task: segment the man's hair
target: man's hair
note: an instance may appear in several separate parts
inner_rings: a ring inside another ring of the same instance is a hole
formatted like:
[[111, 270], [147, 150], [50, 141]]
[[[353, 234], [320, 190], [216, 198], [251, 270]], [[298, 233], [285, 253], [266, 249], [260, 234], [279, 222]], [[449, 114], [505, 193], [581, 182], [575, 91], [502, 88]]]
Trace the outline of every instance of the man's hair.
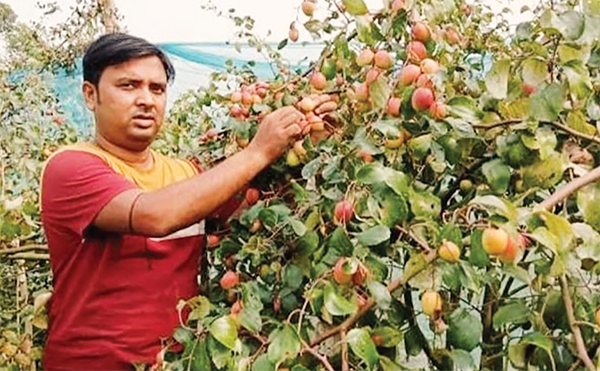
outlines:
[[108, 67], [121, 64], [131, 60], [151, 56], [157, 56], [161, 61], [165, 70], [168, 83], [173, 80], [175, 73], [174, 67], [168, 57], [155, 45], [141, 38], [121, 33], [105, 34], [90, 44], [83, 58], [83, 73], [84, 81], [88, 81], [97, 87], [103, 71]]

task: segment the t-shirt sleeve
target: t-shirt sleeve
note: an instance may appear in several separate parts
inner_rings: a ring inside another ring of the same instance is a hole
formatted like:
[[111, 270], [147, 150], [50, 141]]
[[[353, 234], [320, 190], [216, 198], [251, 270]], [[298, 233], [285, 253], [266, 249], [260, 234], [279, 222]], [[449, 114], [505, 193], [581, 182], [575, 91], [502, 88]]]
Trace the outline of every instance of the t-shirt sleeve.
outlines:
[[92, 223], [102, 208], [117, 195], [128, 189], [136, 188], [135, 184], [114, 171], [100, 158], [92, 154], [79, 151], [65, 151], [52, 157], [46, 165], [42, 175], [41, 205], [42, 219], [45, 224], [82, 236], [86, 230]]

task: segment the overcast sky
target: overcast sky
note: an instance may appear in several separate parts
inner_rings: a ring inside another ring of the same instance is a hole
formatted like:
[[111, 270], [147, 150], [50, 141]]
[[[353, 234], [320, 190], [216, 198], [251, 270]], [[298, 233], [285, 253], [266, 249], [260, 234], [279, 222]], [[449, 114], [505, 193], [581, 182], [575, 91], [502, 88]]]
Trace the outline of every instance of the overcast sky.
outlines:
[[[206, 4], [207, 0], [114, 0], [119, 12], [124, 18], [123, 22], [130, 33], [147, 39], [152, 42], [191, 42], [231, 40], [235, 29], [229, 20], [217, 17], [214, 13], [200, 9], [202, 4]], [[303, 14], [298, 15], [298, 10], [301, 0], [212, 0], [221, 9], [235, 8], [237, 14], [250, 16], [256, 20], [255, 30], [259, 36], [266, 37], [268, 30], [272, 31], [271, 41], [280, 41], [287, 33], [290, 22], [299, 17], [300, 21], [307, 21]], [[0, 0], [10, 5], [23, 22], [40, 19], [42, 13], [36, 7], [37, 0]], [[526, 5], [533, 7], [541, 0], [485, 0], [496, 12], [506, 7], [513, 11], [513, 19], [518, 21], [521, 7]], [[57, 20], [60, 16], [65, 17], [76, 0], [57, 0], [63, 12], [51, 19]], [[376, 10], [382, 8], [383, 0], [364, 0], [370, 9]], [[310, 36], [300, 26], [301, 40], [311, 41]]]

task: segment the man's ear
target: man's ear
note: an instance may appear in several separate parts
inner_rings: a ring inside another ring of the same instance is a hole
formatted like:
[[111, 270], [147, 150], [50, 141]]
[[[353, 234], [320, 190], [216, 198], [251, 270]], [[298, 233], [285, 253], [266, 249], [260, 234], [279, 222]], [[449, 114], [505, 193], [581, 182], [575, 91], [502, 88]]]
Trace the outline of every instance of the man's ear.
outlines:
[[97, 87], [88, 81], [84, 81], [82, 87], [82, 91], [86, 106], [92, 111], [95, 111], [97, 105], [99, 101], [98, 92]]

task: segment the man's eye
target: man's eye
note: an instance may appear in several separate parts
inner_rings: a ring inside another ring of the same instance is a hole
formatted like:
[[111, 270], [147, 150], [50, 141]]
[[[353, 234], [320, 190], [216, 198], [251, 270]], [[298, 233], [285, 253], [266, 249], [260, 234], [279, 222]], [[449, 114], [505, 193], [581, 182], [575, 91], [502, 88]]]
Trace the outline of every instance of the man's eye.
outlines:
[[132, 83], [125, 83], [121, 84], [121, 87], [128, 89], [130, 89], [134, 87], [134, 84]]

